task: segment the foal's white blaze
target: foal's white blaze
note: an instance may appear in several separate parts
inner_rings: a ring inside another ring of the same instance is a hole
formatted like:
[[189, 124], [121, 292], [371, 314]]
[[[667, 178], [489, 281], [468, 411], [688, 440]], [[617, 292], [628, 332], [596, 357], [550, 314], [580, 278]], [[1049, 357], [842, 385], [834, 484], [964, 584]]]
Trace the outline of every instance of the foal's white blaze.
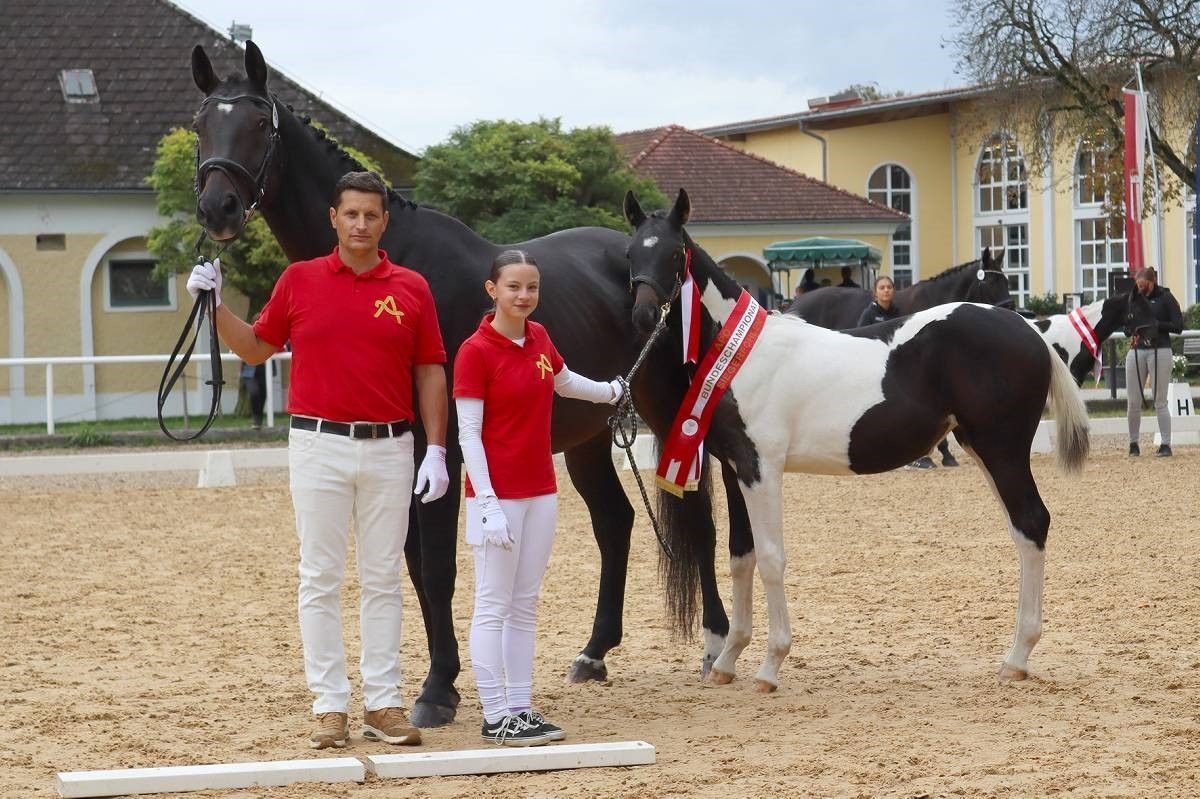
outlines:
[[232, 103], [219, 102], [217, 105], [217, 109], [221, 112], [227, 114], [232, 112], [234, 107]]
[[643, 247], [647, 248], [651, 248], [655, 246], [659, 240], [657, 236], [649, 236], [642, 240]]

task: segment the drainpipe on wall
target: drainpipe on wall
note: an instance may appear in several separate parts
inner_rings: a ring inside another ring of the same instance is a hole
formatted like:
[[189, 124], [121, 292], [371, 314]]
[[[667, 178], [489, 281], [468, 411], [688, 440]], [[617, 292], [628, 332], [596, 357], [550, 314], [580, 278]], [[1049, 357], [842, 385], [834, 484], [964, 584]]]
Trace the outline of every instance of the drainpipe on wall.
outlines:
[[801, 133], [817, 140], [821, 145], [821, 181], [828, 183], [827, 141], [822, 137], [808, 130], [805, 121], [801, 120], [798, 126]]

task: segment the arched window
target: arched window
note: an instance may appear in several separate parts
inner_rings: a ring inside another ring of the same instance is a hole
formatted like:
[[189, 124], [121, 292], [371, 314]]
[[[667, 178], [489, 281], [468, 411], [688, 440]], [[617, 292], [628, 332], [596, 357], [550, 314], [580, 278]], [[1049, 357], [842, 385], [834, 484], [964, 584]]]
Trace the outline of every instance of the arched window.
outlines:
[[915, 259], [913, 235], [913, 226], [916, 222], [913, 186], [910, 173], [900, 165], [892, 163], [880, 166], [871, 175], [868, 182], [868, 199], [909, 215], [911, 221], [895, 231], [891, 238], [891, 251], [894, 283], [898, 289], [912, 285], [915, 275]]
[[1109, 273], [1128, 269], [1123, 221], [1109, 218], [1105, 204], [1113, 171], [1111, 151], [1083, 140], [1079, 145], [1073, 176], [1075, 202], [1073, 211], [1076, 258], [1075, 290], [1081, 293], [1084, 305], [1108, 297]]
[[1012, 137], [995, 135], [981, 149], [976, 172], [976, 211], [975, 220], [977, 253], [989, 246], [994, 253], [1004, 252], [1004, 271], [1009, 279], [1010, 291], [1020, 307], [1024, 307], [1030, 293], [1028, 181], [1024, 158]]

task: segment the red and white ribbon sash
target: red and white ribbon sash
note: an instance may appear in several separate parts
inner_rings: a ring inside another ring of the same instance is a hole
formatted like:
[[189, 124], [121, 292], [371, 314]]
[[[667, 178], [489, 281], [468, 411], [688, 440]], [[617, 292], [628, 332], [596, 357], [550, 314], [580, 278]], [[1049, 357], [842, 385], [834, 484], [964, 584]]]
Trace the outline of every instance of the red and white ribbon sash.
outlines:
[[700, 292], [690, 270], [692, 259], [692, 250], [689, 246], [685, 251], [684, 279], [682, 283], [680, 296], [681, 304], [683, 352], [683, 363], [695, 364], [699, 356], [701, 305]]
[[696, 490], [703, 461], [703, 442], [718, 403], [745, 361], [757, 340], [766, 321], [766, 312], [744, 289], [733, 310], [701, 362], [672, 424], [670, 433], [664, 445], [656, 476], [656, 484], [679, 497], [687, 490]]
[[1093, 357], [1099, 357], [1100, 351], [1100, 344], [1097, 335], [1080, 308], [1076, 308], [1068, 314], [1068, 318], [1073, 328]]

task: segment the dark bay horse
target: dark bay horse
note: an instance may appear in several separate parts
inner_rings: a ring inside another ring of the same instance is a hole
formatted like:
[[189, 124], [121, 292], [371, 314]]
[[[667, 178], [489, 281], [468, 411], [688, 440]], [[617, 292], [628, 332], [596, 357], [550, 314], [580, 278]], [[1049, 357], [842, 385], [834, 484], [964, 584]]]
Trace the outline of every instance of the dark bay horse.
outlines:
[[[952, 267], [932, 277], [895, 292], [893, 302], [903, 316], [947, 302], [965, 301], [1012, 307], [1014, 301], [1009, 291], [1008, 280], [1002, 271], [1003, 253], [993, 259], [989, 248], [985, 248], [981, 258]], [[843, 330], [856, 327], [860, 316], [873, 299], [872, 292], [861, 288], [830, 287], [805, 293], [791, 304], [785, 313], [805, 319], [811, 323], [835, 330]]]
[[[327, 216], [333, 187], [342, 174], [363, 167], [269, 93], [267, 66], [257, 45], [246, 43], [245, 75], [219, 79], [202, 47], [192, 50], [192, 76], [205, 97], [194, 123], [198, 135], [197, 216], [212, 239], [229, 239], [240, 231], [250, 207], [256, 204], [289, 259], [297, 261], [326, 255], [337, 244]], [[515, 245], [532, 254], [542, 266], [542, 301], [534, 318], [545, 325], [571, 369], [599, 380], [628, 372], [637, 351], [630, 316], [632, 304], [625, 253], [630, 237], [609, 229], [578, 228]], [[602, 562], [595, 621], [590, 638], [568, 671], [570, 681], [607, 678], [605, 654], [621, 641], [624, 595], [633, 512], [614, 468], [607, 418], [611, 410], [585, 402], [555, 398], [552, 435], [554, 450], [564, 452], [570, 479], [587, 504]], [[451, 402], [447, 455], [451, 486], [444, 499], [428, 504], [414, 502], [406, 550], [407, 566], [420, 601], [430, 652], [430, 671], [411, 713], [414, 724], [433, 727], [453, 720], [459, 699], [454, 683], [461, 669], [451, 610], [456, 572], [455, 557], [462, 471], [454, 408]], [[492, 304], [483, 289], [491, 261], [503, 247], [488, 242], [455, 219], [392, 194], [389, 204], [391, 220], [381, 244], [393, 261], [421, 273], [431, 286], [452, 371], [454, 354]], [[652, 429], [665, 430], [688, 381], [653, 352], [632, 387], [640, 412]], [[729, 624], [710, 568], [701, 578], [707, 663], [722, 647]], [[702, 492], [673, 507], [673, 520], [689, 528], [698, 546], [712, 548], [716, 539], [708, 493]], [[418, 425], [415, 457], [419, 463], [427, 443]]]
[[[727, 360], [745, 359], [717, 407], [705, 444], [713, 454], [732, 465], [751, 520], [754, 554], [730, 562], [734, 585], [732, 621], [724, 649], [712, 667], [708, 682], [721, 685], [733, 680], [737, 659], [750, 640], [752, 621], [752, 575], [756, 564], [767, 596], [769, 626], [766, 656], [754, 682], [757, 691], [774, 691], [792, 640], [784, 583], [782, 476], [785, 471], [827, 474], [871, 474], [895, 468], [924, 453], [950, 430], [978, 462], [1002, 507], [1020, 559], [1020, 584], [1014, 641], [999, 670], [1003, 679], [1025, 679], [1029, 655], [1040, 637], [1045, 551], [1050, 515], [1040, 497], [1030, 469], [1030, 447], [1048, 397], [1057, 420], [1058, 465], [1066, 471], [1080, 471], [1088, 451], [1087, 415], [1069, 370], [1039, 334], [1019, 315], [993, 306], [960, 302], [937, 306], [906, 317], [845, 332], [832, 331], [786, 315], [768, 315], [754, 348]], [[743, 292], [689, 236], [684, 228], [691, 206], [682, 190], [670, 212], [646, 215], [630, 193], [624, 210], [635, 231], [629, 251], [631, 279], [637, 287], [633, 320], [643, 329], [688, 262], [701, 293], [706, 341], [730, 316]], [[670, 541], [688, 531], [670, 530]]]

